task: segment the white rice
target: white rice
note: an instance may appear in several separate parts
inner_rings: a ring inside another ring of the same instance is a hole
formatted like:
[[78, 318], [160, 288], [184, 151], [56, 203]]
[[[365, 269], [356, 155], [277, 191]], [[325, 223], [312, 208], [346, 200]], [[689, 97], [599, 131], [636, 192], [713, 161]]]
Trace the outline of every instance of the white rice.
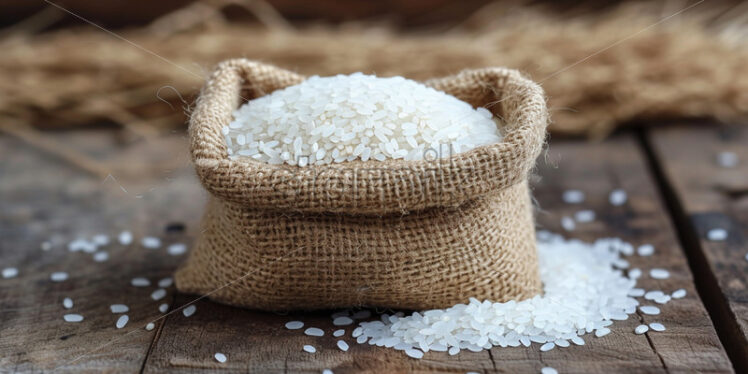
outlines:
[[585, 343], [579, 336], [594, 332], [599, 338], [609, 334], [613, 320], [623, 320], [636, 311], [639, 302], [628, 295], [634, 288], [636, 281], [625, 276], [612, 266], [620, 260], [620, 252], [631, 245], [618, 239], [602, 239], [590, 244], [575, 240], [565, 240], [559, 236], [542, 232], [537, 235], [541, 279], [544, 283], [544, 294], [519, 302], [495, 303], [473, 299], [467, 304], [459, 304], [447, 309], [418, 312], [406, 317], [402, 314], [383, 315], [380, 321], [362, 322], [352, 335], [358, 342], [404, 350], [413, 349], [422, 353], [430, 350], [445, 351], [455, 355], [462, 349], [478, 351], [496, 346], [530, 346], [533, 342], [543, 344], [540, 351], [549, 351], [557, 346], [566, 347], [571, 342], [580, 345]]
[[2, 271], [2, 276], [4, 279], [8, 279], [16, 277], [19, 273], [17, 268], [11, 267], [7, 267], [9, 268], [4, 268]]
[[68, 250], [71, 252], [77, 252], [82, 251], [88, 253], [92, 253], [96, 251], [97, 245], [92, 241], [87, 240], [82, 238], [78, 238], [68, 243]]
[[158, 308], [159, 312], [164, 313], [166, 313], [167, 312], [169, 308], [169, 304], [165, 303], [161, 304], [160, 304]]
[[579, 190], [565, 190], [562, 195], [562, 199], [565, 203], [572, 204], [577, 204], [582, 203], [585, 199], [585, 193]]
[[50, 275], [50, 280], [54, 282], [62, 282], [67, 280], [68, 278], [68, 273], [64, 272], [55, 272]]
[[314, 353], [316, 352], [316, 348], [314, 346], [308, 345], [304, 345], [303, 348], [303, 350], [309, 353]]
[[499, 125], [490, 112], [484, 108], [475, 109], [470, 105], [452, 96], [414, 81], [399, 77], [383, 78], [356, 73], [331, 77], [312, 77], [301, 83], [250, 101], [234, 112], [234, 119], [223, 131], [230, 158], [246, 157], [274, 164], [306, 165], [338, 163], [343, 161], [397, 159], [416, 160], [445, 157], [483, 145], [500, 142]]
[[653, 245], [649, 244], [642, 244], [644, 245], [640, 245], [637, 249], [637, 254], [640, 256], [650, 256], [654, 254], [655, 249]]
[[131, 244], [133, 240], [133, 236], [131, 232], [129, 231], [122, 231], [118, 236], [118, 240], [121, 245], [127, 245]]
[[159, 279], [158, 286], [161, 288], [166, 288], [170, 287], [173, 283], [173, 278], [169, 277], [168, 277], [160, 280]]
[[65, 314], [63, 317], [63, 319], [67, 322], [71, 322], [76, 323], [74, 322], [79, 322], [83, 321], [84, 317], [82, 315], [78, 314]]
[[129, 311], [129, 307], [127, 305], [123, 304], [112, 304], [111, 306], [110, 304], [110, 309], [111, 313], [116, 314], [125, 313]]
[[343, 329], [338, 329], [333, 332], [333, 336], [336, 337], [340, 337], [344, 335], [345, 334], [345, 330]]
[[67, 297], [63, 299], [63, 306], [65, 309], [69, 309], [73, 308], [74, 304], [72, 299], [68, 297]]
[[660, 332], [663, 331], [667, 330], [666, 329], [664, 325], [660, 323], [650, 323], [649, 326], [652, 330]]
[[650, 276], [655, 279], [666, 279], [670, 277], [670, 273], [667, 270], [659, 268], [655, 268], [650, 270]]
[[660, 297], [665, 295], [664, 292], [663, 292], [659, 290], [651, 290], [653, 291], [649, 291], [644, 294], [644, 298], [647, 300], [654, 300]]
[[214, 357], [217, 362], [221, 363], [225, 363], [227, 360], [227, 358], [225, 354], [221, 353], [215, 353]]
[[93, 236], [91, 241], [98, 246], [105, 246], [109, 244], [110, 243], [110, 239], [108, 235], [104, 234], [98, 234], [94, 236]]
[[187, 249], [186, 245], [181, 243], [175, 243], [168, 246], [167, 249], [168, 254], [175, 256], [181, 255], [185, 253]]
[[616, 189], [612, 191], [611, 192], [609, 196], [609, 201], [612, 205], [616, 206], [620, 206], [626, 203], [627, 199], [627, 194], [624, 190], [620, 189]]
[[658, 315], [660, 314], [660, 310], [658, 307], [654, 306], [640, 306], [639, 309], [642, 313], [649, 315]]
[[119, 329], [124, 328], [128, 322], [129, 320], [129, 316], [127, 315], [123, 315], [119, 317], [116, 323], [116, 328]]
[[290, 321], [285, 324], [285, 327], [290, 330], [292, 330], [301, 329], [304, 325], [304, 323], [300, 321]]
[[[630, 270], [629, 269], [628, 274], [629, 278], [633, 279], [637, 279], [641, 277], [642, 273], [642, 271], [638, 268], [634, 268]], [[629, 295], [632, 296], [634, 295]]]
[[574, 221], [571, 217], [567, 216], [563, 216], [561, 219], [561, 225], [564, 230], [569, 231], [574, 231], [576, 226]]
[[148, 236], [149, 237], [145, 237], [141, 240], [141, 244], [144, 248], [153, 249], [157, 249], [161, 247], [161, 241], [160, 239], [156, 237]]
[[98, 251], [93, 255], [93, 259], [95, 262], [99, 262], [99, 263], [107, 261], [109, 259], [109, 255], [108, 252], [102, 251]]
[[717, 164], [724, 168], [733, 168], [737, 166], [738, 162], [738, 157], [736, 153], [727, 151], [722, 151], [717, 156]]
[[307, 335], [312, 336], [322, 336], [324, 335], [324, 331], [318, 328], [312, 327], [308, 328], [303, 332]]
[[558, 372], [555, 368], [549, 367], [543, 367], [541, 370], [541, 374], [558, 374]]
[[595, 217], [595, 212], [591, 210], [580, 210], [582, 211], [578, 211], [574, 214], [574, 218], [577, 222], [582, 223], [588, 223], [594, 221]]
[[726, 239], [727, 239], [728, 234], [726, 230], [721, 228], [716, 228], [708, 231], [707, 236], [708, 240], [713, 241], [722, 241]]
[[166, 296], [166, 290], [162, 288], [160, 288], [152, 292], [151, 297], [152, 299], [156, 301], [160, 300]]
[[189, 317], [193, 315], [196, 311], [196, 306], [194, 305], [189, 305], [182, 310], [182, 312], [185, 317]]
[[648, 330], [649, 332], [649, 327], [646, 325], [639, 325], [634, 329], [635, 334], [640, 335], [646, 333]]
[[149, 331], [153, 330], [155, 328], [155, 324], [151, 322], [152, 323], [148, 323], [145, 327], [146, 330]]
[[147, 279], [142, 277], [136, 277], [131, 280], [131, 285], [135, 287], [146, 287], [150, 286], [151, 282]]
[[686, 296], [687, 292], [685, 289], [678, 289], [672, 293], [671, 297], [675, 299], [680, 299]]
[[349, 346], [346, 342], [342, 340], [338, 340], [337, 343], [338, 348], [343, 351], [348, 351], [349, 347]]

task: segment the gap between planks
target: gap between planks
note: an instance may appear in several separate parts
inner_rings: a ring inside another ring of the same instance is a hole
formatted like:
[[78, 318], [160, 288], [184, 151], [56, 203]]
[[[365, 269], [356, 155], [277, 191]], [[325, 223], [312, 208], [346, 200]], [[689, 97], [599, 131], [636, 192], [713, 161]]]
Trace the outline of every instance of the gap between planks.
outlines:
[[690, 221], [687, 213], [672, 184], [668, 179], [663, 169], [662, 160], [658, 158], [651, 140], [651, 133], [643, 129], [637, 130], [638, 139], [650, 168], [660, 194], [675, 228], [677, 238], [686, 256], [687, 261], [694, 278], [694, 283], [713, 324], [722, 345], [736, 372], [748, 373], [748, 358], [741, 349], [742, 339], [737, 321], [720, 289], [716, 276], [711, 270], [695, 228]]

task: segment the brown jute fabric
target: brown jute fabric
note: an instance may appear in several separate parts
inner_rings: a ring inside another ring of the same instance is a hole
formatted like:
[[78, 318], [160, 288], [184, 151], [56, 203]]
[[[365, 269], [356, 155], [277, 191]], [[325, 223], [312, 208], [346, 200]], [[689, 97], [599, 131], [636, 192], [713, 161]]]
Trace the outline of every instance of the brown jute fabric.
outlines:
[[213, 300], [239, 306], [270, 310], [315, 309], [362, 305], [414, 309], [441, 308], [467, 301], [469, 297], [499, 301], [528, 298], [540, 292], [533, 219], [527, 176], [543, 146], [548, 118], [543, 89], [511, 69], [493, 68], [464, 71], [454, 76], [426, 82], [477, 107], [484, 106], [504, 120], [503, 142], [440, 159], [419, 161], [389, 160], [302, 167], [268, 164], [248, 159], [229, 160], [221, 128], [230, 121], [232, 112], [244, 99], [251, 99], [305, 80], [301, 75], [243, 59], [222, 62], [210, 77], [199, 98], [190, 122], [191, 152], [199, 179], [211, 195], [203, 221], [202, 232], [188, 259], [176, 275], [177, 286], [181, 292], [207, 294]]

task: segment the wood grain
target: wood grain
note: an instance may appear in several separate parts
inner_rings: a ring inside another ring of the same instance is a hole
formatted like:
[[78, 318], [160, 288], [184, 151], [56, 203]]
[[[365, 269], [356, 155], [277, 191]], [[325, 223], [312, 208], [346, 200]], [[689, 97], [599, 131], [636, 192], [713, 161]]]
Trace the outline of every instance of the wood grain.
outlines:
[[[157, 308], [161, 301], [152, 301], [149, 295], [156, 287], [136, 288], [129, 284], [133, 277], [147, 277], [154, 283], [172, 273], [181, 259], [135, 245], [127, 247], [115, 244], [106, 247], [111, 259], [103, 263], [95, 263], [89, 253], [67, 251], [65, 244], [78, 236], [102, 233], [115, 234], [124, 229], [132, 230], [139, 237], [146, 234], [161, 236], [165, 243], [187, 240], [184, 233], [164, 234], [167, 223], [189, 221], [193, 227], [201, 208], [201, 193], [186, 162], [182, 172], [162, 172], [131, 178], [97, 179], [75, 167], [8, 137], [0, 137], [0, 247], [0, 268], [12, 266], [20, 270], [17, 278], [0, 280], [0, 372], [37, 372], [43, 370], [59, 372], [138, 372], [157, 332], [141, 328], [149, 321], [160, 315]], [[119, 146], [115, 131], [84, 132], [54, 134], [55, 138], [102, 160], [115, 161], [122, 159], [135, 165], [178, 157], [187, 148], [179, 137], [150, 144], [138, 144], [125, 149]], [[117, 317], [109, 311], [109, 304], [122, 303], [129, 306], [130, 323], [124, 329], [115, 329]], [[65, 271], [71, 276], [64, 283], [54, 283], [49, 280], [50, 272]], [[86, 319], [80, 323], [65, 323], [62, 318], [65, 313], [79, 313]], [[71, 297], [75, 305], [70, 311], [63, 308], [62, 299]], [[41, 251], [40, 243], [51, 240], [55, 245], [48, 251]], [[191, 196], [192, 200], [174, 199], [178, 196]]]
[[[630, 257], [632, 265], [647, 269], [655, 265], [671, 270], [672, 278], [656, 282], [645, 275], [642, 287], [670, 292], [680, 287], [688, 290], [687, 298], [664, 304], [662, 316], [633, 316], [614, 325], [612, 334], [602, 338], [586, 337], [587, 345], [541, 353], [536, 346], [461, 353], [457, 357], [429, 351], [422, 360], [413, 360], [396, 351], [356, 344], [350, 336], [352, 327], [346, 327], [349, 352], [337, 350], [329, 312], [289, 315], [251, 311], [199, 300], [196, 314], [186, 319], [178, 309], [160, 321], [152, 332], [141, 327], [161, 316], [149, 294], [156, 288], [138, 289], [128, 285], [133, 276], [146, 276], [154, 282], [172, 272], [181, 258], [165, 255], [165, 251], [112, 245], [108, 263], [94, 263], [89, 255], [65, 251], [61, 243], [82, 234], [115, 233], [122, 229], [132, 229], [137, 235], [160, 235], [166, 243], [188, 242], [200, 232], [198, 224], [205, 196], [187, 160], [186, 141], [180, 134], [132, 144], [123, 144], [114, 131], [80, 131], [48, 134], [106, 163], [127, 161], [126, 172], [101, 181], [20, 142], [0, 136], [0, 195], [0, 265], [19, 267], [20, 273], [16, 279], [0, 279], [0, 371], [21, 372], [56, 371], [63, 372], [296, 372], [318, 373], [327, 367], [337, 372], [427, 372], [538, 373], [543, 366], [553, 366], [561, 372], [732, 372], [731, 366], [694, 288], [692, 278], [642, 152], [634, 138], [628, 135], [597, 144], [570, 141], [554, 142], [533, 186], [541, 208], [537, 218], [540, 226], [560, 233], [559, 218], [582, 209], [593, 209], [599, 217], [595, 222], [582, 224], [566, 236], [590, 240], [605, 236], [619, 236], [635, 244], [652, 243], [658, 248], [655, 255], [648, 258]], [[325, 330], [325, 337], [317, 338], [283, 328], [285, 322], [296, 319]], [[114, 327], [117, 316], [110, 314], [108, 305], [121, 302], [129, 305], [131, 322], [121, 331]], [[77, 303], [70, 312], [81, 313], [87, 318], [80, 324], [64, 323], [61, 299], [69, 296]], [[588, 197], [584, 203], [574, 206], [561, 202], [561, 193], [568, 188], [582, 189]], [[668, 331], [636, 336], [631, 331], [641, 322], [664, 322]], [[608, 205], [607, 194], [616, 186], [628, 191], [629, 203], [619, 208]], [[171, 288], [167, 298], [174, 308], [196, 299], [193, 295], [176, 295]], [[64, 270], [72, 275], [66, 283], [50, 283], [48, 273]], [[186, 226], [186, 232], [164, 233], [165, 227], [176, 222]], [[39, 250], [39, 243], [52, 239], [60, 242], [49, 252]], [[221, 365], [212, 358], [217, 351], [228, 355], [228, 361]], [[304, 344], [316, 345], [318, 352], [312, 355], [301, 350]]]
[[[715, 125], [707, 127], [668, 127], [650, 131], [648, 136], [653, 155], [658, 164], [668, 189], [677, 220], [687, 230], [682, 234], [689, 245], [691, 261], [697, 273], [697, 279], [725, 345], [739, 372], [748, 372], [748, 286], [746, 282], [748, 246], [748, 134], [745, 127], [720, 127]], [[717, 162], [718, 153], [726, 151], [737, 153], [739, 164], [732, 168], [720, 167]], [[709, 241], [706, 234], [713, 228], [722, 228], [728, 230], [728, 238], [724, 241]]]
[[[328, 367], [336, 373], [359, 372], [538, 372], [543, 366], [551, 366], [562, 372], [657, 372], [680, 371], [732, 372], [731, 366], [694, 287], [691, 275], [640, 149], [633, 137], [626, 136], [601, 144], [578, 142], [555, 142], [549, 152], [550, 161], [539, 168], [541, 179], [536, 185], [535, 193], [544, 211], [538, 216], [540, 225], [555, 231], [561, 230], [558, 224], [560, 217], [583, 208], [595, 210], [600, 218], [595, 222], [581, 225], [570, 236], [590, 240], [605, 236], [619, 236], [636, 244], [653, 243], [657, 248], [657, 255], [647, 258], [630, 258], [633, 265], [649, 270], [654, 264], [672, 271], [671, 279], [658, 281], [645, 276], [642, 281], [643, 287], [671, 292], [679, 288], [687, 288], [689, 296], [662, 306], [663, 315], [654, 317], [637, 315], [614, 325], [612, 334], [603, 338], [586, 337], [587, 345], [541, 353], [537, 345], [530, 348], [498, 348], [478, 353], [462, 352], [457, 357], [435, 352], [428, 352], [422, 360], [414, 360], [397, 351], [356, 344], [350, 336], [351, 328], [347, 328], [344, 339], [352, 346], [349, 352], [339, 351], [331, 334], [334, 329], [329, 312], [283, 315], [231, 308], [203, 300], [198, 303], [198, 312], [189, 319], [177, 313], [167, 317], [162, 333], [145, 365], [146, 373], [183, 372], [199, 372], [205, 369], [257, 372], [299, 372], [318, 373]], [[320, 338], [306, 336], [300, 331], [289, 331], [282, 326], [290, 320], [300, 320], [311, 326], [322, 328], [327, 335]], [[561, 194], [565, 188], [579, 188], [586, 192], [588, 200], [580, 206], [561, 203]], [[634, 336], [632, 328], [643, 322], [663, 322], [669, 328], [665, 332]], [[609, 192], [618, 186], [629, 192], [629, 204], [622, 207], [611, 207], [607, 200]], [[213, 358], [214, 352], [222, 352], [230, 358], [225, 364], [218, 364]], [[305, 353], [302, 348], [307, 343], [318, 348], [317, 354]], [[194, 300], [187, 295], [178, 297], [178, 305]]]

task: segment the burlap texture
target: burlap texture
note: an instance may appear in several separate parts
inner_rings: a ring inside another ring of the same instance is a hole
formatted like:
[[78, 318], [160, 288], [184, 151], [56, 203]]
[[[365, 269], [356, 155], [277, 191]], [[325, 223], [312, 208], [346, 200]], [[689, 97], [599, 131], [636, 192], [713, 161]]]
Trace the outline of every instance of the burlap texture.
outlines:
[[242, 102], [302, 81], [305, 77], [274, 67], [242, 59], [220, 63], [204, 88], [190, 120], [191, 153], [200, 180], [211, 195], [200, 236], [186, 263], [176, 274], [177, 287], [183, 292], [203, 294], [219, 302], [267, 310], [314, 309], [365, 305], [412, 309], [441, 308], [467, 301], [469, 297], [499, 301], [528, 298], [540, 290], [534, 236], [534, 224], [527, 177], [544, 143], [548, 116], [542, 89], [513, 70], [498, 68], [472, 70], [426, 83], [477, 106], [485, 106], [505, 121], [503, 142], [436, 160], [413, 161], [357, 162], [305, 167], [267, 164], [248, 159], [229, 160], [221, 129], [230, 120], [232, 111]]

